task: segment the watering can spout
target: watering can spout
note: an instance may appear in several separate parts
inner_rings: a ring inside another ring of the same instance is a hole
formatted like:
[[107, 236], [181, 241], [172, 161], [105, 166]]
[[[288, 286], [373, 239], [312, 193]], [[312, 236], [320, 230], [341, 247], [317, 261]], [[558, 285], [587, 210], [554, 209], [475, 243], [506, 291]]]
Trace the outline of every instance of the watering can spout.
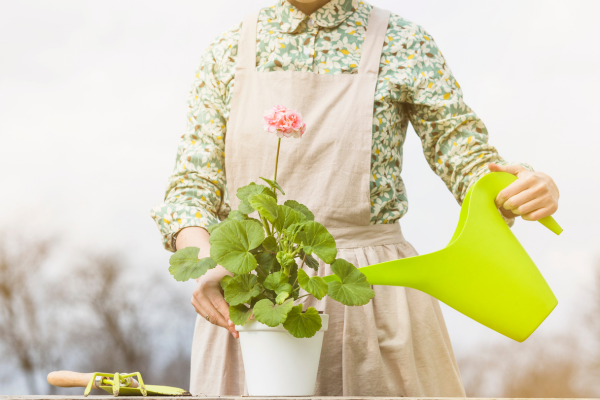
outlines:
[[543, 218], [539, 220], [538, 221], [548, 229], [557, 235], [561, 234], [563, 230], [554, 219], [550, 216]]
[[[517, 341], [521, 342], [531, 335], [557, 305], [557, 300], [540, 272], [499, 213], [494, 201], [498, 193], [518, 178], [508, 173], [493, 172], [479, 179], [469, 190], [464, 199], [455, 233], [446, 247], [433, 253], [375, 264], [359, 269], [364, 273], [371, 284], [411, 287], [427, 293], [467, 316], [496, 331]], [[560, 234], [562, 229], [551, 216], [538, 221], [556, 234]]]

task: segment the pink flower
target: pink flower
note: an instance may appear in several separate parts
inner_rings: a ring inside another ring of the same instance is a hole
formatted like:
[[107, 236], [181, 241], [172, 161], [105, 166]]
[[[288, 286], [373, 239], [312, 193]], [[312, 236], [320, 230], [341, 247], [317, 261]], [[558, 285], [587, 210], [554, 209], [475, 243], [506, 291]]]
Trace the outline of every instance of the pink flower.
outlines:
[[264, 123], [263, 127], [265, 131], [275, 133], [280, 138], [286, 137], [301, 138], [306, 129], [306, 126], [302, 119], [301, 113], [288, 109], [281, 105], [277, 105], [270, 110], [265, 111], [264, 116]]

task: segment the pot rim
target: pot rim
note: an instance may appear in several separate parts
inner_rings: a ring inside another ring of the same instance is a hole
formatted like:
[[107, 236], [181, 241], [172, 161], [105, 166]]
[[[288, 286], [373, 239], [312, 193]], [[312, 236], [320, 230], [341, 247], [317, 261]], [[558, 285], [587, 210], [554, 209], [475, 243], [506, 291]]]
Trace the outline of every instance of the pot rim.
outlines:
[[[254, 319], [248, 321], [245, 325], [235, 325], [235, 329], [239, 332], [260, 331], [269, 331], [274, 332], [281, 331], [285, 332], [289, 334], [289, 332], [284, 328], [282, 323], [275, 327], [270, 327]], [[318, 332], [324, 332], [328, 330], [329, 314], [320, 314], [322, 322], [322, 327]]]

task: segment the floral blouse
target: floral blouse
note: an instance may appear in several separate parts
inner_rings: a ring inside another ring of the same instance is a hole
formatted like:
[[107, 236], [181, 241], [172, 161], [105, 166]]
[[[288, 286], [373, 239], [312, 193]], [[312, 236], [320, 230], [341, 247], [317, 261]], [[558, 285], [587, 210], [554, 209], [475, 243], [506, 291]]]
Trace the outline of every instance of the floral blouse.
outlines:
[[[401, 175], [403, 156], [402, 149], [409, 121], [421, 140], [424, 154], [429, 166], [442, 180], [460, 204], [471, 184], [488, 172], [487, 162], [509, 165], [488, 142], [488, 132], [484, 124], [464, 102], [461, 87], [454, 77], [432, 35], [416, 24], [392, 12], [381, 57], [378, 81], [374, 95], [374, 105], [370, 187], [371, 201], [371, 224], [396, 223], [407, 211], [408, 203]], [[205, 227], [226, 218], [230, 210], [224, 170], [224, 151], [231, 98], [234, 91], [236, 59], [241, 22], [216, 37], [204, 52], [190, 92], [187, 129], [179, 142], [174, 170], [167, 183], [164, 202], [152, 208], [151, 215], [161, 231], [164, 247], [173, 252], [172, 235], [185, 227], [194, 226]], [[321, 74], [356, 74], [358, 67], [372, 4], [357, 0], [332, 0], [308, 17], [286, 0], [278, 0], [275, 5], [261, 9], [257, 29], [257, 71], [264, 72], [283, 70], [306, 71]], [[518, 163], [530, 169], [530, 165]]]

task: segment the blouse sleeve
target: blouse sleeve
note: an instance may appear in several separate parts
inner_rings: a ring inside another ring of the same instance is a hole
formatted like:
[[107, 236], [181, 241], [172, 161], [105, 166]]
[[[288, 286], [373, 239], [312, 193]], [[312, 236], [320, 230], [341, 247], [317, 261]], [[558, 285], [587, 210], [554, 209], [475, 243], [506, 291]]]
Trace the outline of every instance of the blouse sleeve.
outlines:
[[[470, 186], [480, 178], [490, 172], [486, 164], [492, 162], [502, 165], [519, 164], [532, 171], [532, 167], [523, 163], [509, 163], [500, 156], [494, 146], [488, 143], [488, 132], [483, 122], [463, 100], [462, 90], [452, 73], [432, 36], [419, 27], [412, 42], [413, 47], [412, 70], [409, 80], [410, 87], [406, 105], [410, 121], [421, 141], [425, 157], [430, 167], [443, 181], [460, 205]], [[514, 221], [506, 220], [511, 226]]]
[[226, 127], [225, 111], [226, 103], [224, 86], [219, 79], [220, 69], [213, 52], [214, 41], [205, 52], [196, 73], [188, 101], [189, 106], [187, 128], [178, 145], [174, 169], [168, 180], [163, 203], [159, 204], [152, 208], [151, 215], [160, 231], [165, 249], [173, 252], [172, 241], [173, 235], [183, 228], [192, 226], [205, 227], [218, 222], [219, 214], [225, 200], [224, 145], [224, 138]]

